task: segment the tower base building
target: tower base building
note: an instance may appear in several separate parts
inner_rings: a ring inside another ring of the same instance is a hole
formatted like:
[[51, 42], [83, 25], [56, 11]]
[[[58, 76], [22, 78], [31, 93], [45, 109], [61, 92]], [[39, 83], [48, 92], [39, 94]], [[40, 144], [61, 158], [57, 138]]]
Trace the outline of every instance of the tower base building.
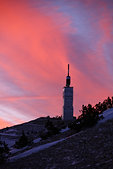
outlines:
[[64, 87], [63, 92], [64, 105], [63, 108], [63, 120], [68, 121], [72, 121], [73, 119], [73, 87]]
[[68, 65], [68, 76], [66, 78], [66, 85], [63, 89], [63, 99], [64, 103], [63, 108], [63, 120], [66, 121], [72, 121], [73, 119], [73, 87], [70, 87], [70, 79], [71, 79], [69, 75], [69, 63]]

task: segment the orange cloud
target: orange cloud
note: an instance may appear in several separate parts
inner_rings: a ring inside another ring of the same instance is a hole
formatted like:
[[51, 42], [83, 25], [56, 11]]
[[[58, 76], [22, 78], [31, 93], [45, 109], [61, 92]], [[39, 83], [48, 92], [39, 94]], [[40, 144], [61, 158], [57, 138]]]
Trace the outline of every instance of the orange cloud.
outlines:
[[3, 120], [1, 117], [0, 122], [0, 129], [11, 126], [13, 124], [9, 122], [8, 122], [7, 118], [6, 120]]

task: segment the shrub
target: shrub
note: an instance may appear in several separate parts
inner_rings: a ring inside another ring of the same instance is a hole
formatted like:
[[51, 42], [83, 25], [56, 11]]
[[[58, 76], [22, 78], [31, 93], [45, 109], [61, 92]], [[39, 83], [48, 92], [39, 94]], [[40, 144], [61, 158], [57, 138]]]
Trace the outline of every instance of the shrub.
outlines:
[[52, 120], [51, 122], [49, 118], [45, 124], [46, 131], [45, 129], [45, 131], [41, 131], [39, 134], [39, 136], [43, 139], [47, 139], [47, 138], [52, 136], [58, 134], [60, 130], [58, 127], [54, 126]]
[[60, 129], [58, 127], [54, 126], [53, 122], [49, 120], [48, 120], [45, 125], [46, 129], [47, 127], [48, 133], [51, 133], [51, 135], [58, 134]]
[[25, 134], [24, 131], [23, 131], [21, 136], [17, 142], [16, 140], [15, 147], [18, 148], [22, 148], [28, 145], [29, 141], [28, 143], [28, 138]]
[[45, 124], [45, 128], [48, 128], [46, 129], [51, 130], [53, 128], [53, 124], [51, 120], [50, 122], [49, 118]]
[[65, 129], [67, 125], [66, 124], [63, 120], [59, 120], [61, 121], [57, 121], [56, 127], [60, 129], [58, 130]]
[[48, 138], [48, 133], [45, 131], [40, 131], [39, 136], [42, 140], [44, 140]]
[[98, 110], [93, 107], [92, 106], [91, 104], [88, 104], [88, 106], [84, 106], [83, 104], [81, 112], [82, 112], [82, 113], [79, 119], [80, 119], [81, 123], [84, 127], [88, 127], [92, 126], [96, 124], [99, 118], [99, 112], [97, 111]]
[[76, 132], [77, 132], [81, 131], [82, 127], [82, 124], [78, 121], [76, 119], [76, 121], [68, 123], [68, 128], [73, 129], [71, 130], [76, 130]]
[[6, 143], [1, 141], [0, 142], [0, 164], [4, 163], [7, 159], [9, 154], [9, 149]]

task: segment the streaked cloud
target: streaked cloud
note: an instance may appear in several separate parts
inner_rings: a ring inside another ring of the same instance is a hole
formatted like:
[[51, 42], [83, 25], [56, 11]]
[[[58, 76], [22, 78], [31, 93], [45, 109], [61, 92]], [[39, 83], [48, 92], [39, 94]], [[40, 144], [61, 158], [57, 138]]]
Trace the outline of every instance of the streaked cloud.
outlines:
[[75, 1], [71, 0], [70, 1], [64, 0], [53, 1], [49, 0], [37, 1], [34, 0], [30, 1], [12, 1], [5, 0], [0, 2], [1, 9], [0, 12], [0, 85], [0, 106], [1, 126], [6, 126], [7, 121], [8, 125], [15, 124], [39, 117], [51, 115], [52, 116], [61, 115], [63, 102], [62, 95], [62, 89], [65, 84], [65, 77], [67, 73], [67, 64], [70, 63], [71, 67], [72, 84], [74, 87], [74, 108], [76, 116], [78, 115], [82, 104], [88, 104], [89, 102], [93, 104], [104, 99], [108, 96], [112, 96], [113, 86], [113, 77], [112, 73], [113, 69], [113, 54], [112, 50], [113, 46], [113, 14], [112, 10], [113, 2], [109, 0], [100, 1], [86, 0]]

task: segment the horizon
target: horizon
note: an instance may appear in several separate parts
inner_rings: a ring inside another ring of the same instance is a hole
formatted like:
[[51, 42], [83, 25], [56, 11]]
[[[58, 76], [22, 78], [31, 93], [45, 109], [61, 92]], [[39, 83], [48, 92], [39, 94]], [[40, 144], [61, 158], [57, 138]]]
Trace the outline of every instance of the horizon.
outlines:
[[94, 106], [96, 103], [101, 102], [109, 96], [112, 97], [113, 87], [113, 60], [112, 62], [113, 54], [112, 50], [113, 46], [113, 2], [110, 0], [103, 0], [102, 2], [90, 0], [83, 0], [72, 1], [63, 0], [53, 1], [39, 0], [38, 2], [34, 0], [30, 1], [25, 0], [15, 1], [2, 0], [0, 3], [1, 8], [0, 13], [0, 78], [0, 128], [11, 126], [29, 121], [41, 117], [61, 115], [63, 108], [63, 87], [65, 86], [67, 73], [67, 65], [70, 64], [70, 68], [71, 84], [74, 88], [74, 104], [73, 102], [74, 110], [74, 116], [79, 116], [82, 105], [92, 104]]

